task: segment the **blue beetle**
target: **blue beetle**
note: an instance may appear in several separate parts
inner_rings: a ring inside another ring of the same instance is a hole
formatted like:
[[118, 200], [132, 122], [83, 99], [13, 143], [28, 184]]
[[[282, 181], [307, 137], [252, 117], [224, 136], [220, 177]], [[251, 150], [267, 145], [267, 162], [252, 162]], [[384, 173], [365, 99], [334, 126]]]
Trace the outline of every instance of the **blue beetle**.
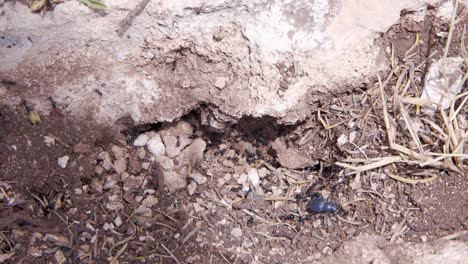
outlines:
[[322, 198], [317, 197], [310, 200], [307, 206], [308, 210], [315, 213], [320, 213], [324, 212], [329, 213], [334, 213], [338, 210], [339, 206], [336, 204], [332, 202], [328, 202], [328, 201]]

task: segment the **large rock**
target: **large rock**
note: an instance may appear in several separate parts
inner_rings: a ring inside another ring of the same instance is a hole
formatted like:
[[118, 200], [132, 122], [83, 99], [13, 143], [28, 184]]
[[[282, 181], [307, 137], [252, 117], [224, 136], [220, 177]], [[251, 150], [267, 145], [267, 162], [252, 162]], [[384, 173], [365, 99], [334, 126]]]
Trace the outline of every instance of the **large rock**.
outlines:
[[450, 241], [442, 240], [429, 243], [415, 243], [393, 244], [388, 243], [383, 237], [377, 235], [361, 234], [361, 235], [349, 241], [343, 243], [341, 247], [329, 257], [320, 260], [320, 263], [326, 264], [337, 263], [355, 264], [366, 263], [379, 263], [383, 264], [398, 263], [422, 263], [426, 264], [449, 263], [465, 263], [468, 258], [468, 244], [461, 241]]
[[296, 1], [264, 0], [171, 0], [151, 1], [123, 35], [117, 34], [124, 18], [141, 1], [106, 0], [107, 8], [105, 13], [93, 11], [78, 1], [67, 1], [56, 6], [55, 10], [36, 15], [17, 1], [6, 1], [0, 8], [0, 59], [0, 102], [17, 105], [25, 95], [35, 94], [27, 101], [39, 111], [48, 111], [51, 107], [47, 97], [52, 96], [66, 113], [77, 118], [92, 116], [100, 123], [111, 123], [128, 114], [137, 122], [172, 121], [203, 103], [211, 113], [205, 122], [218, 126], [226, 121], [234, 121], [245, 115], [257, 117], [269, 115], [278, 118], [280, 122], [289, 123], [304, 119], [316, 103], [342, 87], [351, 87], [362, 83], [377, 72], [387, 67], [381, 49], [374, 44], [374, 39], [397, 21], [403, 9], [410, 10], [424, 8], [426, 4], [437, 4], [441, 0], [300, 0]]

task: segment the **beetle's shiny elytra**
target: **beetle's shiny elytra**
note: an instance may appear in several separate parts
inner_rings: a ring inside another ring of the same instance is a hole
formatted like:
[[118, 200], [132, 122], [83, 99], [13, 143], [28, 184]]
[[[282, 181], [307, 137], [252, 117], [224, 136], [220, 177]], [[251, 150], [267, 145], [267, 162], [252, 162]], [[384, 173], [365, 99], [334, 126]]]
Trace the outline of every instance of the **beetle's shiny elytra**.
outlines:
[[307, 207], [309, 211], [316, 213], [323, 213], [321, 212], [329, 213], [333, 213], [337, 211], [338, 209], [338, 205], [332, 202], [329, 202], [322, 198], [315, 198], [311, 200], [310, 200]]

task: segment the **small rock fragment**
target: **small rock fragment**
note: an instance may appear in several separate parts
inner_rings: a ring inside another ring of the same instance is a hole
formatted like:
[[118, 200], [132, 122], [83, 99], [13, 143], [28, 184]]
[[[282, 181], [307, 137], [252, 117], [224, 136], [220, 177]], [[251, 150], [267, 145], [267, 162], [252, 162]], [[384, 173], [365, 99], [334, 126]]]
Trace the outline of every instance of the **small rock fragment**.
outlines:
[[55, 234], [46, 234], [43, 240], [46, 241], [50, 242], [60, 247], [67, 247], [71, 246], [70, 240], [66, 237], [61, 235]]
[[339, 136], [337, 140], [337, 144], [338, 146], [342, 146], [346, 144], [348, 142], [348, 138], [346, 134], [343, 134]]
[[42, 250], [41, 251], [39, 247], [31, 246], [33, 247], [30, 247], [28, 251], [28, 255], [29, 255], [35, 258], [41, 257], [43, 253]]
[[450, 105], [451, 100], [460, 92], [460, 84], [463, 76], [463, 72], [461, 69], [464, 63], [463, 59], [459, 57], [450, 57], [445, 59], [441, 59], [433, 63], [430, 67], [425, 78], [423, 91], [421, 97], [421, 99], [427, 100], [433, 104], [422, 108], [428, 114], [433, 114], [440, 105], [443, 109], [447, 109]]
[[103, 228], [105, 231], [112, 230], [114, 229], [114, 224], [110, 223], [104, 223]]
[[249, 179], [253, 186], [258, 186], [260, 182], [260, 178], [258, 174], [258, 170], [255, 168], [250, 168], [247, 173]]
[[135, 140], [133, 144], [133, 145], [137, 147], [141, 147], [146, 145], [149, 139], [148, 135], [144, 134], [142, 134], [138, 136]]
[[120, 147], [116, 145], [112, 145], [111, 150], [114, 155], [115, 158], [117, 159], [121, 159], [125, 157], [126, 149]]
[[286, 144], [282, 139], [278, 138], [273, 142], [272, 147], [276, 152], [280, 163], [284, 167], [291, 169], [295, 169], [304, 168], [315, 162], [299, 153], [294, 149], [290, 147], [288, 148]]
[[197, 186], [197, 185], [194, 181], [190, 181], [192, 182], [187, 186], [188, 192], [190, 196], [194, 194], [196, 190]]
[[153, 155], [157, 156], [164, 155], [166, 152], [165, 146], [162, 141], [161, 137], [157, 134], [156, 134], [148, 140], [147, 145], [148, 151], [152, 153]]
[[208, 177], [204, 176], [198, 172], [194, 172], [191, 174], [191, 178], [199, 185], [203, 184], [207, 182], [207, 178]]
[[50, 137], [48, 136], [44, 136], [44, 140], [45, 144], [49, 147], [53, 145], [55, 145], [55, 138]]
[[233, 228], [231, 231], [231, 235], [237, 238], [241, 237], [242, 236], [242, 232], [241, 228], [235, 227], [237, 228]]
[[112, 162], [109, 153], [108, 153], [104, 151], [100, 153], [99, 153], [97, 158], [101, 161], [101, 166], [107, 171], [109, 171], [112, 167]]
[[58, 159], [58, 163], [60, 167], [64, 169], [65, 168], [67, 167], [67, 164], [69, 160], [69, 156], [66, 155]]
[[121, 218], [122, 217], [118, 216], [114, 219], [114, 222], [115, 226], [120, 227], [122, 224], [123, 223]]
[[114, 202], [110, 202], [106, 204], [106, 208], [111, 211], [114, 211], [121, 210], [125, 207], [124, 206], [123, 204], [119, 202], [113, 201]]
[[150, 166], [151, 163], [149, 162], [143, 162], [141, 165], [143, 170], [148, 170]]
[[247, 174], [244, 173], [240, 175], [238, 180], [237, 181], [238, 184], [242, 185], [247, 182], [247, 178], [248, 178]]
[[176, 160], [178, 161], [180, 165], [179, 166], [189, 165], [193, 168], [197, 168], [200, 164], [203, 158], [203, 154], [206, 148], [206, 143], [203, 139], [197, 138], [187, 147], [183, 150], [177, 158]]
[[228, 80], [226, 77], [218, 77], [215, 79], [214, 86], [219, 89], [223, 89], [225, 87]]
[[158, 199], [154, 196], [153, 195], [149, 195], [149, 196], [145, 198], [142, 202], [142, 206], [150, 208], [158, 203]]
[[54, 259], [56, 260], [56, 263], [64, 263], [66, 262], [66, 258], [61, 250], [57, 250], [59, 251], [56, 251], [54, 255]]
[[97, 176], [101, 176], [104, 172], [104, 171], [103, 167], [102, 167], [98, 165], [96, 166], [95, 167], [95, 175]]
[[137, 149], [136, 154], [139, 159], [144, 159], [146, 156], [146, 152], [144, 148], [141, 147]]
[[113, 165], [113, 168], [116, 173], [122, 173], [126, 171], [127, 163], [125, 158], [120, 158], [116, 160]]
[[129, 162], [130, 169], [134, 172], [137, 173], [137, 174], [141, 172], [142, 168], [142, 164], [138, 159], [132, 158]]
[[146, 185], [146, 181], [144, 176], [128, 176], [124, 181], [124, 183], [123, 190], [127, 192], [132, 192], [137, 191], [141, 188], [143, 190]]

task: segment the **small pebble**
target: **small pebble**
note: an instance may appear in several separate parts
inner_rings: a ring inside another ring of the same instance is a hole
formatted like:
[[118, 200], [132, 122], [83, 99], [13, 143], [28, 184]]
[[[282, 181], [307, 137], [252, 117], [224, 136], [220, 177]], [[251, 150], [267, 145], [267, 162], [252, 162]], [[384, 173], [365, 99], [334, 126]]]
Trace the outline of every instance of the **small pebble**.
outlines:
[[247, 179], [247, 174], [244, 173], [240, 175], [238, 180], [237, 183], [242, 185], [242, 184], [246, 183]]
[[113, 168], [116, 173], [122, 173], [127, 170], [126, 169], [127, 166], [125, 158], [120, 158], [116, 160], [113, 165]]
[[195, 181], [191, 181], [191, 183], [187, 186], [188, 192], [190, 196], [194, 194], [196, 190], [197, 186], [196, 182]]
[[66, 155], [58, 159], [58, 163], [61, 168], [66, 168], [67, 166], [67, 164], [69, 160], [69, 156]]
[[253, 168], [250, 168], [247, 173], [248, 173], [248, 177], [253, 186], [258, 186], [260, 182], [260, 177], [259, 177], [257, 169]]
[[118, 227], [120, 227], [122, 224], [123, 223], [121, 217], [119, 216], [117, 216], [114, 221], [114, 224]]
[[116, 145], [112, 145], [111, 150], [114, 155], [116, 159], [121, 159], [125, 157], [126, 150], [125, 149], [120, 147]]
[[147, 145], [148, 151], [157, 156], [164, 155], [166, 152], [165, 145], [164, 145], [160, 136], [156, 134], [155, 136], [148, 140]]
[[146, 134], [142, 134], [138, 136], [135, 140], [133, 144], [133, 145], [137, 147], [141, 147], [146, 145], [149, 139], [149, 138]]
[[237, 228], [233, 228], [231, 232], [231, 235], [238, 238], [242, 236], [242, 232], [241, 228], [235, 227]]
[[207, 177], [197, 172], [193, 172], [191, 175], [191, 177], [196, 183], [200, 185], [206, 183], [207, 181]]

